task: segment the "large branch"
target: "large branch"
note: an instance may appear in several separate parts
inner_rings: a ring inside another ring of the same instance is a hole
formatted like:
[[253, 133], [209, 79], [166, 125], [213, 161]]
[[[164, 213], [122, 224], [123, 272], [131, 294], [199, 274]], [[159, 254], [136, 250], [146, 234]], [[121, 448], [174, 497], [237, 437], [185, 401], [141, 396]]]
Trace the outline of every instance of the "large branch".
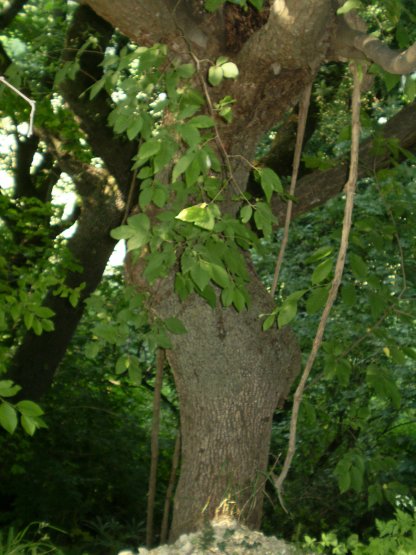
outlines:
[[78, 0], [82, 3], [89, 5], [97, 14], [117, 28], [134, 42], [143, 45], [151, 45], [159, 42], [168, 44], [173, 52], [183, 53], [188, 50], [183, 38], [190, 43], [197, 54], [211, 57], [220, 47], [223, 31], [223, 22], [219, 13], [209, 14], [196, 2], [192, 0], [118, 0], [116, 9], [114, 0]]
[[[343, 161], [337, 167], [324, 171], [316, 171], [303, 177], [298, 183], [296, 197], [297, 201], [294, 205], [293, 210], [294, 216], [298, 216], [326, 203], [329, 199], [341, 193], [345, 184], [348, 161]], [[416, 101], [403, 109], [392, 118], [388, 122], [382, 129], [382, 138], [395, 141], [401, 148], [414, 152], [416, 148]], [[388, 147], [388, 143], [383, 147], [383, 140], [370, 138], [363, 142], [360, 148], [360, 163], [358, 177], [362, 178], [371, 175], [376, 171], [390, 166], [396, 162], [393, 157], [391, 151]], [[286, 206], [284, 202], [277, 200], [272, 208], [280, 221], [284, 221]]]
[[376, 63], [386, 71], [393, 74], [397, 74], [401, 75], [411, 73], [416, 71], [416, 42], [406, 50], [402, 51], [391, 49], [384, 43], [375, 37], [366, 33], [361, 29], [356, 28], [351, 25], [351, 21], [345, 17], [337, 17], [337, 29], [334, 35], [334, 41], [332, 48], [331, 59], [338, 59], [343, 58], [368, 60]]

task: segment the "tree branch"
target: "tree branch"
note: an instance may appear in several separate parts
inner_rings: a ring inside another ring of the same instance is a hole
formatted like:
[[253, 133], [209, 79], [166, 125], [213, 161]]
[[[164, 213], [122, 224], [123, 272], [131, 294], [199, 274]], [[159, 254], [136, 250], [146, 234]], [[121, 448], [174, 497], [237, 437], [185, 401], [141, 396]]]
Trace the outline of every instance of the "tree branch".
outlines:
[[[379, 170], [390, 166], [398, 160], [402, 160], [404, 156], [399, 149], [415, 151], [416, 147], [416, 101], [404, 108], [388, 121], [386, 125], [380, 128], [380, 134], [364, 141], [360, 147], [360, 162], [358, 172], [359, 179]], [[339, 165], [334, 168], [324, 171], [316, 171], [301, 178], [297, 185], [296, 201], [293, 207], [293, 216], [296, 217], [326, 203], [331, 198], [341, 193], [345, 182], [345, 176], [347, 172], [347, 161], [340, 161]], [[276, 197], [272, 204], [273, 211], [280, 221], [284, 220], [286, 209], [286, 203]], [[396, 161], [388, 144], [389, 140], [398, 148]], [[383, 144], [384, 140], [388, 142]]]
[[393, 74], [403, 75], [416, 71], [416, 42], [405, 51], [393, 50], [384, 43], [375, 37], [367, 34], [361, 30], [352, 27], [345, 17], [337, 17], [337, 29], [334, 35], [334, 43], [332, 47], [331, 59], [349, 58], [352, 59], [365, 59], [376, 63], [386, 71]]

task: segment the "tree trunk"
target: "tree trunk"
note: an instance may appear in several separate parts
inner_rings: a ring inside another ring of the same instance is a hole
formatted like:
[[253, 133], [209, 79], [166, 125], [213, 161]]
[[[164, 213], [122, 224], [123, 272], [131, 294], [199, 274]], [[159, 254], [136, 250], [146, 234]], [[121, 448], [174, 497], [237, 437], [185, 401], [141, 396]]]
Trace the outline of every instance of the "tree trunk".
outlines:
[[[296, 339], [290, 329], [262, 331], [259, 315], [270, 312], [275, 304], [252, 270], [252, 278], [248, 288], [251, 298], [250, 308], [239, 313], [231, 308], [224, 309], [219, 302], [214, 310], [202, 299], [194, 295], [180, 303], [169, 279], [160, 284], [152, 298], [152, 308], [161, 319], [174, 316], [180, 319], [188, 330], [185, 335], [171, 335], [173, 348], [167, 353], [174, 375], [180, 403], [182, 447], [182, 457], [180, 478], [175, 497], [171, 539], [200, 527], [203, 521], [224, 510], [233, 510], [251, 527], [259, 527], [262, 513], [263, 488], [266, 477], [273, 412], [279, 402], [285, 398], [300, 367], [300, 354]], [[140, 286], [140, 268], [127, 261], [127, 270], [130, 281]]]

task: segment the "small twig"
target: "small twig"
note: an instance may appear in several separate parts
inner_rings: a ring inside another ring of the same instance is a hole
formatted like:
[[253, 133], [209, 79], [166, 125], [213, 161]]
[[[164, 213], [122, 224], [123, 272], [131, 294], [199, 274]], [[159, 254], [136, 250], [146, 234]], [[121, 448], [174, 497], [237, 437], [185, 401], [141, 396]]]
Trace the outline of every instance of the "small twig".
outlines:
[[157, 475], [157, 469], [159, 449], [159, 444], [158, 440], [160, 424], [161, 391], [163, 379], [163, 371], [165, 356], [163, 349], [159, 349], [156, 358], [156, 372], [153, 405], [152, 425], [151, 446], [151, 461], [149, 481], [147, 505], [146, 540], [147, 547], [150, 547], [153, 540], [153, 531], [154, 511], [156, 491]]
[[351, 67], [353, 78], [352, 111], [352, 130], [351, 153], [349, 176], [345, 188], [345, 205], [341, 239], [334, 275], [327, 301], [324, 308], [313, 343], [312, 348], [304, 369], [298, 386], [294, 395], [293, 406], [290, 425], [289, 442], [287, 454], [279, 477], [272, 477], [282, 508], [286, 510], [282, 496], [282, 485], [289, 472], [296, 448], [296, 439], [298, 415], [304, 389], [313, 365], [322, 342], [325, 329], [331, 309], [336, 299], [338, 290], [341, 282], [347, 251], [352, 220], [352, 215], [358, 172], [358, 163], [360, 128], [360, 113], [361, 79], [359, 71], [355, 63]]
[[180, 453], [180, 449], [181, 441], [180, 432], [178, 429], [175, 445], [174, 452], [172, 460], [171, 471], [168, 486], [166, 493], [164, 507], [161, 529], [161, 534], [160, 543], [163, 544], [167, 542], [171, 501], [173, 497], [174, 489], [176, 481], [177, 471], [179, 465]]
[[283, 236], [281, 245], [276, 263], [271, 291], [271, 295], [274, 296], [277, 287], [279, 275], [289, 236], [289, 229], [292, 216], [293, 202], [299, 169], [306, 124], [311, 95], [312, 83], [305, 88], [302, 94], [299, 107], [298, 125], [291, 180], [289, 192], [290, 197], [288, 201]]
[[34, 119], [36, 107], [36, 102], [28, 97], [6, 80], [4, 76], [0, 76], [0, 82], [1, 82], [12, 90], [26, 101], [31, 107], [28, 132], [27, 133], [27, 137], [31, 137], [33, 133]]

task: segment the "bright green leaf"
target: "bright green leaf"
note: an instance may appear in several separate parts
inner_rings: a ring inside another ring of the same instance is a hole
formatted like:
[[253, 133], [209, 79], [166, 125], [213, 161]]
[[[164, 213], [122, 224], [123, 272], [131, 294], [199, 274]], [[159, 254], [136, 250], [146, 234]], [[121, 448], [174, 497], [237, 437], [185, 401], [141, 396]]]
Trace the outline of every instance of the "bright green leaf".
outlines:
[[210, 67], [208, 73], [208, 77], [209, 83], [213, 86], [217, 86], [222, 82], [224, 75], [222, 68], [215, 65]]
[[223, 64], [222, 63], [221, 67], [223, 74], [225, 78], [232, 78], [234, 79], [238, 77], [239, 73], [239, 72], [238, 68], [236, 64], [232, 62], [227, 62]]
[[39, 416], [45, 413], [44, 412], [40, 406], [36, 403], [33, 402], [29, 400], [23, 400], [18, 402], [15, 406], [15, 407], [21, 414], [29, 417], [38, 416]]
[[25, 416], [27, 415], [22, 414], [21, 419], [21, 423], [23, 428], [26, 432], [28, 435], [33, 436], [36, 430], [37, 426], [36, 419], [30, 416]]
[[337, 10], [337, 14], [345, 14], [355, 9], [359, 9], [363, 6], [360, 0], [348, 0]]
[[240, 215], [242, 223], [245, 224], [250, 220], [253, 212], [252, 206], [247, 204], [242, 207], [240, 211]]
[[21, 390], [20, 386], [13, 384], [15, 383], [11, 380], [0, 380], [0, 397], [11, 397], [15, 395]]
[[278, 327], [281, 328], [291, 322], [295, 317], [297, 313], [297, 302], [290, 300], [286, 299], [283, 303], [279, 309], [278, 318]]
[[215, 219], [212, 211], [208, 207], [207, 203], [201, 203], [201, 204], [189, 207], [182, 210], [175, 218], [183, 221], [192, 223], [195, 225], [204, 229], [211, 230], [214, 228], [215, 223]]

